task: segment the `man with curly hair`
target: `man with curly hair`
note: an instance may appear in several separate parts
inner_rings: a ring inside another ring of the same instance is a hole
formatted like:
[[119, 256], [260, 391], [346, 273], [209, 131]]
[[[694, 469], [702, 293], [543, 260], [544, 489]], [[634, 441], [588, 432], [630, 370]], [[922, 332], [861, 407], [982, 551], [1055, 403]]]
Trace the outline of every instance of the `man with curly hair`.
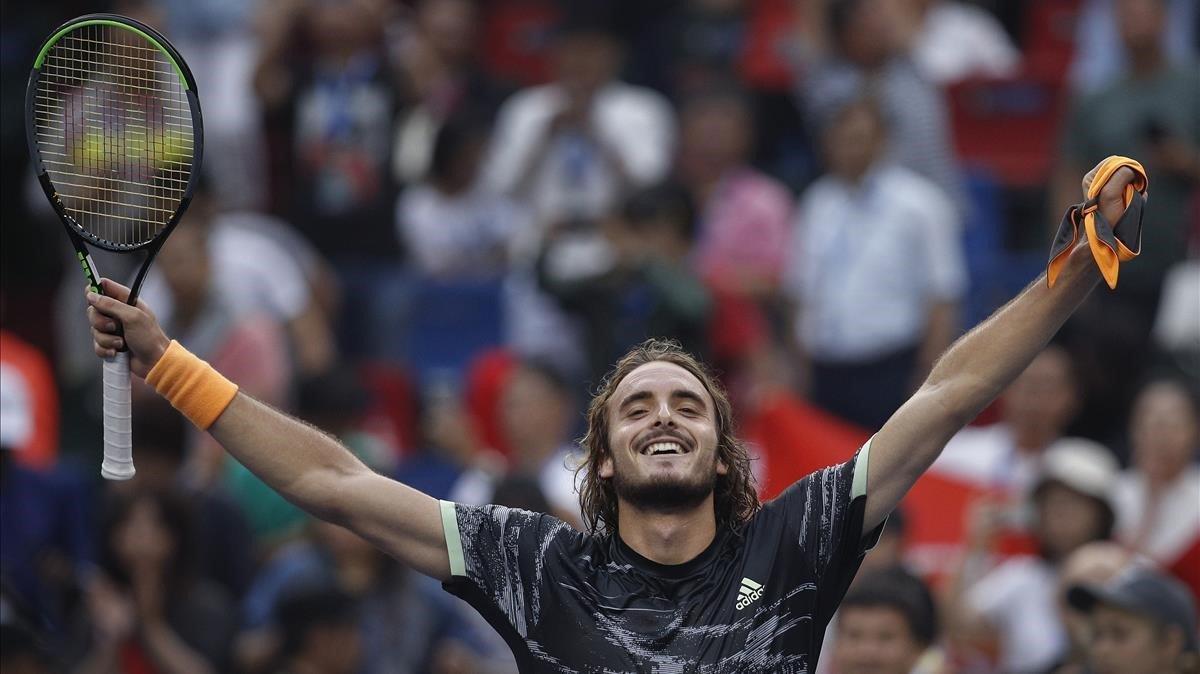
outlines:
[[[1023, 370], [1100, 280], [1087, 243], [1077, 240], [1062, 264], [1056, 255], [1057, 282], [1052, 289], [1042, 278], [947, 350], [917, 393], [848, 462], [809, 474], [765, 506], [757, 502], [746, 449], [735, 439], [730, 402], [704, 366], [671, 343], [650, 340], [619, 360], [589, 406], [581, 500], [588, 532], [582, 534], [552, 516], [496, 506], [475, 507], [437, 500], [371, 471], [329, 436], [237, 392], [237, 387], [164, 335], [146, 305], [124, 305], [127, 288], [105, 280], [104, 295], [87, 294], [96, 353], [104, 357], [128, 347], [135, 372], [271, 486], [314, 515], [354, 530], [412, 568], [444, 581], [444, 588], [473, 604], [506, 639], [524, 672], [810, 672], [815, 668], [825, 628], [887, 516], [949, 440]], [[1118, 168], [1096, 200], [1101, 215], [1114, 224], [1125, 210], [1124, 192], [1137, 178], [1130, 168]], [[1087, 190], [1095, 171], [1083, 179]]]

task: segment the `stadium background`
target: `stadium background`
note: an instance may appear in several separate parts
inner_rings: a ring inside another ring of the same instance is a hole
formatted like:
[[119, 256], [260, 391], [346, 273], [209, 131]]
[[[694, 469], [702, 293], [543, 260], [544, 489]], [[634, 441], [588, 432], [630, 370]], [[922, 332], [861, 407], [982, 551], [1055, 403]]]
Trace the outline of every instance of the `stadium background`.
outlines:
[[[569, 439], [579, 436], [587, 393], [617, 354], [646, 336], [675, 337], [718, 367], [734, 398], [765, 498], [811, 470], [848, 457], [928, 367], [930, 354], [989, 314], [1041, 271], [1053, 226], [1078, 195], [1079, 176], [1108, 153], [1141, 159], [1152, 178], [1145, 256], [1123, 271], [1119, 292], [1098, 291], [1063, 331], [1048, 356], [961, 439], [962, 452], [918, 484], [880, 557], [903, 562], [937, 587], [947, 612], [969, 605], [964, 553], [986, 548], [989, 562], [1038, 550], [1025, 501], [1043, 476], [1039, 453], [1062, 437], [1090, 439], [1105, 449], [1079, 455], [1112, 475], [1099, 497], [1117, 510], [1116, 542], [1141, 550], [1200, 591], [1200, 514], [1195, 391], [1200, 372], [1200, 68], [1200, 11], [1191, 0], [921, 1], [672, 0], [662, 2], [556, 3], [550, 0], [149, 0], [111, 3], [3, 2], [0, 319], [4, 392], [2, 518], [5, 633], [21, 644], [30, 633], [60, 667], [89, 667], [114, 648], [120, 672], [166, 671], [131, 634], [156, 596], [172, 629], [215, 671], [271, 671], [322, 624], [363, 624], [326, 642], [363, 672], [506, 670], [500, 646], [449, 597], [392, 567], [350, 534], [305, 519], [143, 390], [135, 402], [136, 481], [122, 485], [99, 482], [98, 364], [89, 349], [80, 288], [67, 245], [29, 173], [21, 110], [25, 79], [40, 40], [66, 18], [94, 11], [118, 11], [161, 28], [186, 57], [197, 77], [206, 124], [205, 191], [159, 259], [145, 295], [169, 331], [252, 393], [337, 435], [372, 465], [438, 497], [510, 503], [572, 517]], [[979, 638], [946, 632], [952, 666], [986, 671], [1006, 656], [1004, 630]], [[1116, 496], [1141, 479], [1183, 499], [1159, 510]], [[866, 169], [866, 184], [892, 184], [883, 204], [839, 184]], [[1192, 395], [1144, 402], [1140, 392], [1165, 377]], [[1155, 478], [1154, 443], [1185, 457]], [[878, 307], [910, 306], [912, 316], [869, 322]], [[129, 263], [100, 254], [100, 270], [119, 279]], [[872, 324], [881, 335], [840, 334], [848, 320]], [[855, 156], [879, 132], [880, 157]], [[850, 213], [862, 215], [806, 222], [806, 213]], [[143, 573], [162, 578], [157, 589], [130, 581]]]

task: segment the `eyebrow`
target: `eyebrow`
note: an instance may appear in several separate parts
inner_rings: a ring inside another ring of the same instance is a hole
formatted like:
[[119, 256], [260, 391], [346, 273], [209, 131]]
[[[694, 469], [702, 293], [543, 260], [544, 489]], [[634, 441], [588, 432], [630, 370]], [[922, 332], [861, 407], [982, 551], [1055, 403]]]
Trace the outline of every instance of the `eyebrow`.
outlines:
[[[707, 404], [703, 397], [693, 391], [686, 389], [676, 389], [671, 394], [672, 399], [680, 399], [693, 401], [707, 410]], [[618, 406], [618, 409], [623, 409], [632, 404], [654, 398], [650, 391], [643, 390], [632, 393], [624, 398]]]

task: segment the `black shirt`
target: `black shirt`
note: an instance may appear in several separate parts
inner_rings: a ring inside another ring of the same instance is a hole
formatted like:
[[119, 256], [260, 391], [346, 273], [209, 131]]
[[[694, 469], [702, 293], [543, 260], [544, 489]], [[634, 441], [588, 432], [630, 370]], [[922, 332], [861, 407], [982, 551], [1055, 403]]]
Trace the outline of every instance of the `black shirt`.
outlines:
[[814, 671], [826, 626], [882, 526], [862, 536], [865, 494], [851, 498], [855, 460], [807, 475], [769, 503], [737, 531], [721, 530], [709, 547], [689, 563], [665, 566], [641, 557], [616, 536], [602, 537], [580, 533], [554, 517], [505, 507], [444, 504], [443, 511], [451, 557], [452, 579], [443, 586], [475, 607], [509, 643], [523, 672], [652, 672], [665, 674], [735, 672], [805, 673]]

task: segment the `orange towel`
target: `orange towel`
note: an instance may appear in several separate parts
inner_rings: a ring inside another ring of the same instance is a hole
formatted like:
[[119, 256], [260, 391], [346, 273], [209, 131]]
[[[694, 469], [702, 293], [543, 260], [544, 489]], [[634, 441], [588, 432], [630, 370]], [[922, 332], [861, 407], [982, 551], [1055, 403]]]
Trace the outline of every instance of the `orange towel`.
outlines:
[[[1070, 207], [1061, 222], [1053, 244], [1047, 270], [1047, 280], [1049, 287], [1053, 286], [1070, 252], [1079, 240], [1081, 223], [1086, 232], [1090, 249], [1103, 277], [1110, 289], [1116, 288], [1120, 263], [1134, 259], [1140, 253], [1142, 217], [1149, 177], [1139, 162], [1122, 156], [1110, 156], [1101, 163], [1088, 190], [1086, 202]], [[1099, 210], [1099, 194], [1118, 168], [1129, 167], [1138, 174], [1138, 178], [1126, 188], [1123, 195], [1126, 210], [1116, 224], [1109, 223]]]

